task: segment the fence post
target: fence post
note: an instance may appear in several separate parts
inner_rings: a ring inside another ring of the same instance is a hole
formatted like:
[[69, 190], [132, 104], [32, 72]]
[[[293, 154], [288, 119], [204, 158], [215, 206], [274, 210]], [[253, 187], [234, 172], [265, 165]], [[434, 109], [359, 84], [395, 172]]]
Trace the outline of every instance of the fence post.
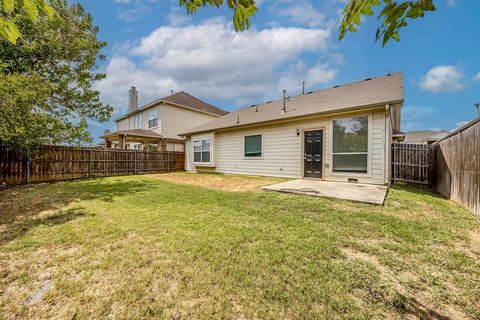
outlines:
[[169, 151], [165, 151], [167, 152], [167, 171], [169, 174], [170, 170], [170, 156], [169, 158], [170, 153]]
[[397, 183], [396, 182], [396, 176], [397, 176], [396, 172], [397, 168], [396, 163], [396, 145], [394, 142], [392, 145], [392, 153], [393, 170], [393, 184]]
[[135, 150], [134, 153], [134, 174], [136, 175], [138, 170], [137, 167], [137, 150]]
[[30, 173], [29, 162], [30, 164], [29, 158], [30, 156], [29, 149], [27, 149], [26, 153], [24, 156], [24, 161], [25, 179], [25, 183], [30, 183]]
[[88, 173], [88, 177], [91, 178], [92, 176], [92, 154], [93, 152], [91, 148], [89, 151], [89, 158]]

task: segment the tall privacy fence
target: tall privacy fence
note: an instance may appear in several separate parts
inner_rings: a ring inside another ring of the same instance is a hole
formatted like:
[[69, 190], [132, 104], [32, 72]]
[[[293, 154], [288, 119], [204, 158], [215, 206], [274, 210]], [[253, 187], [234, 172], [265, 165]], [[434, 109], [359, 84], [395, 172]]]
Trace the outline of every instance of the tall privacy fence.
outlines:
[[96, 148], [81, 148], [61, 146], [43, 146], [27, 153], [23, 153], [0, 146], [0, 183], [13, 184], [53, 181], [98, 177], [150, 173], [163, 173], [184, 170], [185, 156], [184, 152], [174, 152], [170, 151], [156, 152], [133, 150], [100, 149]]
[[435, 144], [436, 158], [436, 181], [435, 186], [440, 193], [465, 207], [476, 214], [480, 214], [480, 117], [454, 132], [442, 140]]
[[392, 183], [401, 182], [416, 183], [430, 186], [446, 197], [453, 200], [474, 213], [480, 214], [480, 117], [455, 131], [440, 141], [432, 145], [392, 143]]

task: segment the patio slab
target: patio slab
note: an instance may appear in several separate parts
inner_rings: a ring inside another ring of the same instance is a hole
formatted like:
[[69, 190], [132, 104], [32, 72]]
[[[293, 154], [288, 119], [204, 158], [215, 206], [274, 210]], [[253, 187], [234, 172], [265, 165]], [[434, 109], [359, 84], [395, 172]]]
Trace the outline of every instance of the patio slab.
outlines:
[[299, 179], [263, 187], [262, 190], [271, 191], [290, 193], [301, 194], [313, 196], [328, 197], [348, 200], [382, 205], [386, 196], [388, 187], [384, 186], [373, 185], [353, 183], [349, 183], [325, 181]]

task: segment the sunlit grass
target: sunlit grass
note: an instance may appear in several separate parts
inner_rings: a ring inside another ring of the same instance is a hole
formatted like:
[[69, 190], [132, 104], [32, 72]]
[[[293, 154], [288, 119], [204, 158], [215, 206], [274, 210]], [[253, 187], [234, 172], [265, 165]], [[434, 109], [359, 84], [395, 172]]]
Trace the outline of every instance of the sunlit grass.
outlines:
[[[0, 318], [67, 318], [86, 319], [110, 317], [127, 319], [150, 318], [301, 319], [346, 317], [355, 318], [401, 318], [411, 315], [419, 317], [428, 315], [475, 318], [480, 316], [479, 219], [456, 205], [428, 191], [409, 188], [390, 188], [384, 207], [322, 198], [259, 192], [245, 186], [246, 192], [228, 192], [215, 189], [223, 178], [226, 185], [249, 179], [256, 187], [270, 182], [249, 177], [206, 175], [201, 179], [213, 179], [208, 188], [178, 183], [197, 179], [181, 175], [166, 181], [144, 176], [119, 177], [14, 188], [0, 193]], [[36, 305], [26, 307], [22, 304], [48, 280], [55, 285]]]

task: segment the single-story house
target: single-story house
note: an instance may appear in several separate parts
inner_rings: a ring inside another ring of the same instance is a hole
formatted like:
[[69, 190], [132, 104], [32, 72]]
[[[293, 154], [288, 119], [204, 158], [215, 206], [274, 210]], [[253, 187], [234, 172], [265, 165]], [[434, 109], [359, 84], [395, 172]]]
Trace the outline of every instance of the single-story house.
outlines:
[[390, 183], [391, 164], [390, 153], [394, 132], [400, 132], [401, 109], [404, 99], [404, 89], [403, 76], [400, 72], [390, 75], [374, 78], [290, 97], [281, 99], [247, 107], [225, 115], [181, 134], [186, 137], [186, 170], [194, 172], [211, 172], [296, 178], [307, 178], [337, 181], [366, 183], [383, 185]]
[[410, 131], [405, 133], [405, 137], [402, 142], [406, 143], [427, 144], [432, 144], [442, 139], [450, 134], [450, 132], [446, 130], [420, 130], [416, 131]]

